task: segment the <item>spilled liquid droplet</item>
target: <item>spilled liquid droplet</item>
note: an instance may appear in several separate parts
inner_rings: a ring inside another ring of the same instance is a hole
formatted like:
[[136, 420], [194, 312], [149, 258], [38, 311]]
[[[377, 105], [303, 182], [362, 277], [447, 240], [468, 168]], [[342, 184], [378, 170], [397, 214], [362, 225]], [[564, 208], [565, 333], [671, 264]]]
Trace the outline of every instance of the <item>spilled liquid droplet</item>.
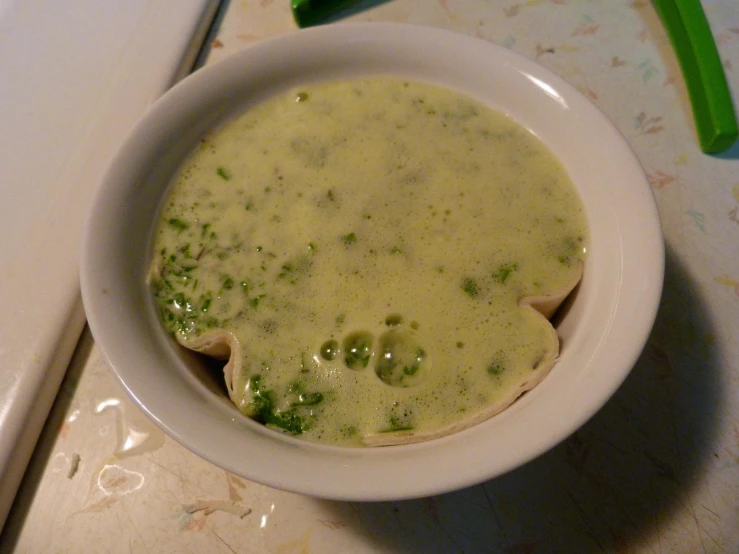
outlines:
[[120, 400], [117, 398], [108, 398], [98, 403], [94, 411], [95, 414], [101, 414], [107, 409], [111, 407], [118, 407], [120, 404]]
[[69, 415], [65, 418], [66, 423], [72, 423], [76, 421], [79, 418], [81, 411], [80, 409], [76, 409], [72, 411], [71, 411]]
[[260, 519], [260, 528], [263, 529], [267, 526], [270, 517], [274, 511], [275, 509], [275, 504], [271, 502], [270, 507], [268, 512], [263, 514]]
[[[101, 415], [108, 411], [114, 411], [116, 423], [116, 449], [113, 455], [119, 460], [157, 450], [164, 444], [165, 438], [164, 433], [157, 428], [137, 411], [136, 407], [116, 397], [110, 397], [98, 402], [94, 410], [95, 415]], [[100, 429], [101, 434], [107, 434], [107, 426]]]

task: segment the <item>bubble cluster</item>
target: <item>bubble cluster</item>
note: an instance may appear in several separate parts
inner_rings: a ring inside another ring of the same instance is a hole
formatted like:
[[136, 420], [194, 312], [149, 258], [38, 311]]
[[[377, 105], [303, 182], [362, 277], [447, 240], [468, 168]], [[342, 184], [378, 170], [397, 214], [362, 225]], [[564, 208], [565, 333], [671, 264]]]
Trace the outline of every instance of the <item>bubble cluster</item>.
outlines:
[[320, 356], [327, 361], [333, 361], [341, 356], [346, 367], [356, 371], [366, 369], [374, 359], [374, 373], [384, 383], [390, 386], [403, 388], [415, 386], [423, 381], [431, 366], [431, 362], [428, 352], [422, 347], [420, 336], [414, 331], [419, 327], [415, 321], [408, 328], [403, 325], [404, 317], [394, 313], [386, 317], [385, 324], [390, 328], [379, 335], [376, 342], [373, 334], [368, 331], [357, 331], [347, 334], [340, 344], [336, 339], [328, 339], [320, 346]]

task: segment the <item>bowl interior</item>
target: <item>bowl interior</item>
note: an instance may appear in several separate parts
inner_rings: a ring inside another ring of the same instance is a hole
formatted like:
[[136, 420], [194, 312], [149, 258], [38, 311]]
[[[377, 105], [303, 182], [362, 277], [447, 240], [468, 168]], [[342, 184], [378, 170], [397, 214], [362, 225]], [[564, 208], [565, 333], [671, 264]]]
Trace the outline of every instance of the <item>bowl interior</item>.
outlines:
[[[459, 488], [494, 477], [539, 455], [578, 428], [616, 391], [640, 353], [653, 322], [662, 286], [663, 246], [654, 199], [635, 156], [607, 118], [571, 86], [535, 63], [489, 43], [441, 30], [397, 24], [340, 24], [303, 31], [266, 41], [201, 70], [169, 91], [137, 126], [113, 162], [94, 205], [87, 227], [81, 269], [83, 297], [91, 329], [109, 364], [135, 401], [169, 434], [195, 452], [230, 471], [271, 486], [320, 497], [350, 500], [375, 500], [418, 497]], [[396, 75], [455, 88], [509, 114], [543, 140], [568, 170], [585, 206], [590, 227], [590, 250], [583, 280], [557, 327], [563, 343], [560, 360], [544, 381], [502, 413], [471, 429], [434, 441], [405, 446], [361, 449], [317, 445], [280, 435], [243, 417], [228, 401], [220, 387], [195, 356], [182, 352], [159, 326], [145, 281], [154, 221], [173, 173], [205, 132], [228, 117], [273, 94], [307, 81], [343, 78], [372, 74]]]

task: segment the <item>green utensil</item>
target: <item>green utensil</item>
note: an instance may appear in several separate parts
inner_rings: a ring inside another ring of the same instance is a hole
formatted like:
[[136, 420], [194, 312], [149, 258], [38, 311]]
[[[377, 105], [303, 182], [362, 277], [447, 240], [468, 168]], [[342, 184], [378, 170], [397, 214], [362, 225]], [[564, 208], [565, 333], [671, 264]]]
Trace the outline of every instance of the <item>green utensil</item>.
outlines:
[[694, 118], [701, 148], [704, 153], [719, 153], [729, 148], [736, 141], [739, 131], [730, 93], [719, 55], [707, 20], [699, 0], [652, 0], [667, 30], [681, 66], [691, 101]]
[[329, 17], [335, 13], [351, 5], [359, 2], [361, 0], [291, 0], [291, 7], [294, 19], [300, 28], [307, 27], [322, 23]]

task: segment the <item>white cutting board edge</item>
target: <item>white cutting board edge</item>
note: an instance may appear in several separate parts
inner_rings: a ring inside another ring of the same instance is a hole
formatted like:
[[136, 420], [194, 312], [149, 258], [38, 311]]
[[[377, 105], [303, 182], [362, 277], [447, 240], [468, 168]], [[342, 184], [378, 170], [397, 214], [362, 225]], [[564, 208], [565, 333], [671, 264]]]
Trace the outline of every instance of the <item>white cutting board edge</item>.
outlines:
[[0, 319], [0, 529], [3, 524], [24, 471], [85, 322], [79, 292], [78, 267], [82, 231], [89, 204], [113, 153], [139, 117], [171, 84], [202, 17], [215, 3], [211, 0], [129, 0], [121, 2], [34, 0], [0, 0], [0, 159], [0, 264], [0, 305], [5, 316]]

